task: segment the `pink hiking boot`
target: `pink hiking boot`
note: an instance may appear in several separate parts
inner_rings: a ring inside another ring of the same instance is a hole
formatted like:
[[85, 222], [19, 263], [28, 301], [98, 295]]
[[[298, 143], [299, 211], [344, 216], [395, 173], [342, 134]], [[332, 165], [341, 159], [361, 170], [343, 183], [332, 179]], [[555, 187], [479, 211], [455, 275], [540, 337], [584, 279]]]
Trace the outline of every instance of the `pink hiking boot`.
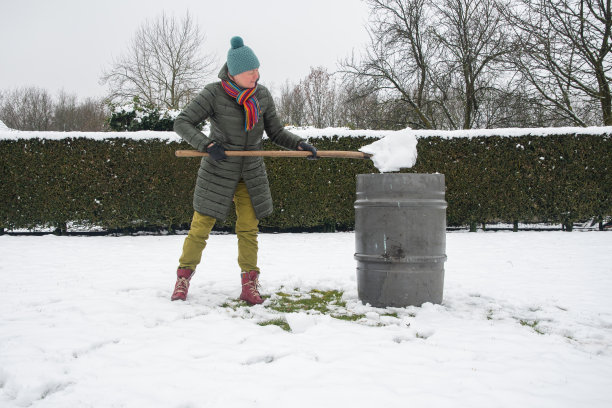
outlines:
[[179, 268], [177, 271], [177, 279], [174, 291], [171, 298], [172, 301], [179, 300], [186, 300], [187, 295], [189, 287], [190, 280], [194, 273], [194, 271], [190, 269], [183, 269]]
[[258, 290], [259, 286], [258, 279], [259, 272], [254, 270], [247, 272], [241, 272], [242, 288], [242, 292], [240, 296], [240, 299], [252, 305], [264, 303], [262, 299]]

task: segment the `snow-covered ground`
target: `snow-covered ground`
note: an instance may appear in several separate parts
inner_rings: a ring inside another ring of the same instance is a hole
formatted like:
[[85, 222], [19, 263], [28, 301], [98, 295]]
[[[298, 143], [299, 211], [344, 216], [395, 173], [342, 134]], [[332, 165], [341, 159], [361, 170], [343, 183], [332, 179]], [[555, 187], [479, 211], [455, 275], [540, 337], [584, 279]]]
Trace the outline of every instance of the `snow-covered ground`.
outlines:
[[448, 233], [444, 304], [396, 309], [377, 309], [361, 305], [357, 298], [353, 233], [260, 235], [260, 265], [264, 293], [338, 289], [344, 292], [347, 312], [366, 315], [360, 321], [343, 321], [327, 315], [298, 313], [284, 315], [292, 330], [288, 332], [275, 325], [261, 326], [256, 323], [284, 316], [264, 305], [253, 307], [226, 307], [240, 292], [234, 235], [212, 235], [204, 254], [205, 259], [193, 280], [188, 302], [169, 302], [176, 264], [184, 236], [97, 237], [0, 236], [0, 406], [5, 407], [533, 407], [612, 407], [612, 235], [608, 232], [511, 232], [465, 233]]

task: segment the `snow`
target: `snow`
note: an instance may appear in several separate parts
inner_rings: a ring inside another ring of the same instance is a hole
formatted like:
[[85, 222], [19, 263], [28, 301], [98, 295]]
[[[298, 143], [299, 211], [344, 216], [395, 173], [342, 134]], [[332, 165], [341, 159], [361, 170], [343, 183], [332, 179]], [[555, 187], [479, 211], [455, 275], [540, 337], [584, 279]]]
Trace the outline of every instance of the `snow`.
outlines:
[[612, 134], [612, 126], [602, 127], [566, 127], [532, 128], [506, 128], [488, 129], [448, 130], [415, 130], [408, 128], [399, 131], [385, 130], [353, 130], [346, 128], [329, 128], [319, 129], [311, 127], [288, 127], [287, 129], [305, 138], [309, 139], [328, 136], [351, 137], [357, 137], [364, 136], [380, 138], [396, 134], [410, 134], [418, 138], [428, 137], [457, 138], [468, 137], [466, 138], [493, 136], [509, 137], [528, 136], [541, 136], [573, 134], [588, 135], [608, 135]]
[[11, 129], [7, 126], [5, 124], [1, 119], [0, 122], [0, 132], [8, 132], [13, 130]]
[[183, 140], [175, 132], [157, 131], [118, 132], [91, 132], [71, 131], [67, 132], [51, 131], [0, 131], [0, 140], [27, 140], [32, 139], [61, 140], [71, 138], [84, 138], [102, 141], [112, 139], [150, 140], [163, 140], [168, 143], [175, 142], [179, 143]]
[[369, 145], [364, 146], [358, 150], [374, 155], [371, 158], [376, 168], [381, 172], [385, 172], [398, 171], [402, 168], [410, 168], [416, 163], [417, 155], [417, 145], [418, 141], [414, 133], [409, 130], [401, 132], [397, 132], [390, 134], [379, 140]]
[[135, 105], [130, 103], [125, 105], [117, 106], [114, 108], [113, 113], [130, 113], [134, 111], [135, 109]]
[[297, 127], [289, 126], [285, 128], [303, 138], [312, 139], [335, 136], [342, 137], [372, 137], [381, 138], [391, 134], [396, 133], [396, 131], [390, 130], [351, 129], [344, 127], [337, 127], [317, 128], [309, 126]]
[[609, 250], [612, 236], [607, 232], [461, 232], [448, 234], [444, 304], [418, 307], [379, 309], [360, 304], [357, 299], [353, 233], [309, 234], [261, 234], [259, 239], [262, 293], [337, 289], [343, 291], [347, 310], [366, 315], [357, 322], [337, 320], [328, 315], [300, 312], [284, 316], [293, 330], [289, 333], [274, 325], [259, 327], [258, 322], [283, 316], [264, 305], [234, 309], [222, 306], [238, 297], [240, 286], [236, 262], [236, 235], [212, 234], [198, 273], [193, 278], [188, 302], [169, 302], [177, 260], [185, 236], [94, 237], [0, 236], [0, 406], [5, 407], [285, 407], [339, 406], [362, 407], [608, 407], [612, 404], [612, 257]]
[[[413, 130], [409, 128], [397, 131], [389, 130], [354, 130], [346, 128], [325, 128], [321, 129], [310, 127], [290, 127], [286, 128], [302, 138], [311, 139], [334, 136], [343, 137], [372, 137], [381, 138], [395, 135], [412, 136], [418, 138], [435, 136], [445, 138], [493, 136], [509, 137], [528, 136], [542, 136], [571, 134], [592, 135], [612, 135], [612, 126], [604, 127], [584, 127], [532, 128], [477, 129], [448, 131], [440, 130]], [[122, 138], [139, 140], [146, 139], [158, 139], [170, 142], [181, 142], [180, 138], [176, 133], [167, 131], [110, 132], [59, 132], [25, 131], [8, 130], [0, 128], [0, 140], [43, 139], [58, 140], [68, 138], [89, 138], [98, 140]], [[177, 111], [168, 111], [170, 116], [176, 115]]]
[[[127, 105], [118, 106], [113, 109], [113, 113], [120, 114], [124, 114], [131, 113], [136, 111], [135, 120], [141, 122], [143, 118], [148, 117], [155, 112], [140, 108], [132, 103]], [[174, 120], [180, 114], [181, 110], [171, 109], [161, 109], [157, 111], [159, 120], [165, 119], [165, 118]], [[162, 133], [169, 133], [167, 132], [159, 132]]]

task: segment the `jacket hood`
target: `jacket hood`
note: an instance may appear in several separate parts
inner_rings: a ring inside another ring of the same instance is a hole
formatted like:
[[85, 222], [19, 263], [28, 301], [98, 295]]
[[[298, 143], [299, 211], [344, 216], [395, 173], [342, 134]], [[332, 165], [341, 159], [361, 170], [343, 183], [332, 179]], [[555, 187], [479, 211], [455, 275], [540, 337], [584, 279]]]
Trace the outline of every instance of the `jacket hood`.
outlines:
[[218, 78], [222, 80], [230, 80], [229, 75], [229, 70], [226, 62], [221, 69], [218, 74]]

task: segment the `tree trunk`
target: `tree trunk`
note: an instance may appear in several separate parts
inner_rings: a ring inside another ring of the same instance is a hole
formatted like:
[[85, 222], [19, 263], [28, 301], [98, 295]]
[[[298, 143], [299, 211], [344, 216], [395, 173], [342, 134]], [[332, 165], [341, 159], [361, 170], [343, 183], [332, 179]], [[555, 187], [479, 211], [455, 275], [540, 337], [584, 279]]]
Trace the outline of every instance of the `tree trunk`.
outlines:
[[66, 235], [67, 231], [67, 225], [64, 221], [64, 223], [59, 223], [56, 228], [53, 234], [61, 236], [62, 235]]
[[610, 87], [605, 77], [605, 73], [600, 72], [604, 70], [602, 67], [598, 67], [598, 71], [597, 73], [599, 85], [600, 95], [601, 95], [600, 100], [602, 111], [603, 122], [605, 126], [612, 126], [612, 96], [610, 91]]
[[466, 83], [466, 90], [465, 88], [466, 95], [464, 103], [465, 103], [464, 114], [464, 118], [463, 129], [472, 129], [472, 119], [474, 115], [475, 105], [475, 95], [474, 86], [470, 79], [466, 77], [465, 79]]

